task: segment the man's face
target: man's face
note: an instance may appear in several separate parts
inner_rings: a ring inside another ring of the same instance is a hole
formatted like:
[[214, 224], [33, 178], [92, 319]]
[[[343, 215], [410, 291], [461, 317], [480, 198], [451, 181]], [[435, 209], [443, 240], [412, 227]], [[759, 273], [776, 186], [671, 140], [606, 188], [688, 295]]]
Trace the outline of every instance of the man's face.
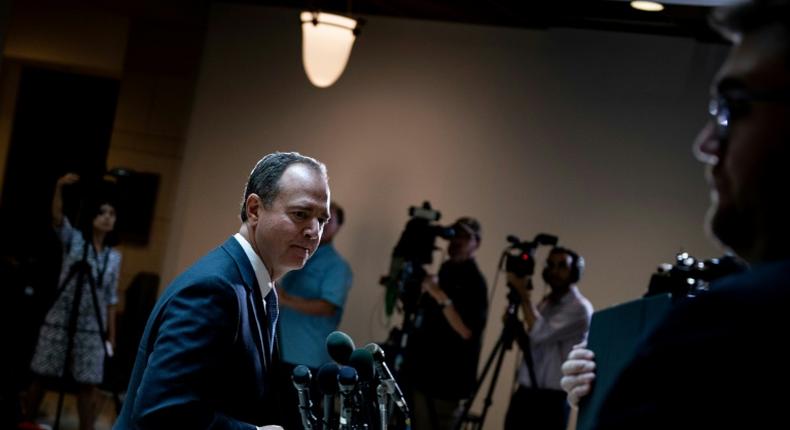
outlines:
[[570, 286], [571, 275], [572, 271], [571, 266], [573, 262], [572, 256], [561, 252], [551, 253], [547, 258], [544, 273], [544, 279], [551, 288]]
[[790, 90], [790, 76], [783, 51], [788, 43], [788, 35], [778, 26], [766, 28], [745, 37], [740, 44], [736, 45], [715, 79], [713, 89], [714, 95], [732, 98], [727, 136], [717, 137], [712, 123], [708, 123], [695, 141], [695, 153], [700, 160], [708, 164], [706, 176], [711, 187], [711, 207], [708, 213], [708, 228], [715, 237], [746, 260], [757, 261], [769, 257], [774, 237], [787, 237], [786, 223], [790, 216], [785, 196], [790, 177], [790, 111], [788, 103], [762, 100], [745, 100], [742, 95], [773, 93]]
[[472, 231], [464, 227], [458, 227], [456, 230], [455, 235], [450, 239], [448, 247], [448, 255], [450, 259], [457, 262], [465, 261], [473, 257], [474, 251], [478, 248], [479, 244]]
[[278, 279], [288, 271], [301, 268], [318, 246], [325, 223], [329, 216], [329, 188], [325, 179], [321, 174], [304, 164], [299, 163], [288, 166], [279, 181], [279, 193], [268, 209], [261, 204], [254, 205], [255, 217], [247, 217], [253, 232], [255, 247], [264, 263], [272, 273], [273, 280]]

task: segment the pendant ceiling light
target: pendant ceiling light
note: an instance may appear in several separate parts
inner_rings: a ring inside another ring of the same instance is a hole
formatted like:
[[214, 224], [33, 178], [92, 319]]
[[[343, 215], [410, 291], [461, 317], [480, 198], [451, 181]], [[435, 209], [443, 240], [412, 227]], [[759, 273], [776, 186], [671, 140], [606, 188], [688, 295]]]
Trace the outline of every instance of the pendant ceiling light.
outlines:
[[659, 12], [664, 10], [663, 4], [657, 2], [651, 1], [631, 1], [630, 4], [632, 8], [643, 11], [652, 12]]
[[311, 83], [316, 86], [323, 88], [331, 86], [342, 74], [348, 61], [353, 44], [358, 33], [359, 24], [356, 20], [343, 16], [319, 12], [301, 12], [302, 30], [302, 52], [304, 69]]

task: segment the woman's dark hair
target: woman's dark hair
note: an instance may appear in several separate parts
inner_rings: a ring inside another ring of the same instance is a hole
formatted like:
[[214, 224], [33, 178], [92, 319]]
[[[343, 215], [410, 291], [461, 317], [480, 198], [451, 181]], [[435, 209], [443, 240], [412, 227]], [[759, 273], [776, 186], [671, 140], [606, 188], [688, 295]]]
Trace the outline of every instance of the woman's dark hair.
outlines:
[[119, 242], [119, 236], [117, 232], [117, 220], [118, 214], [116, 201], [108, 197], [90, 199], [86, 201], [80, 212], [77, 228], [82, 232], [83, 237], [87, 242], [92, 243], [93, 233], [93, 223], [95, 219], [101, 212], [102, 206], [107, 205], [111, 206], [116, 212], [116, 227], [105, 236], [104, 245], [110, 247], [116, 246]]

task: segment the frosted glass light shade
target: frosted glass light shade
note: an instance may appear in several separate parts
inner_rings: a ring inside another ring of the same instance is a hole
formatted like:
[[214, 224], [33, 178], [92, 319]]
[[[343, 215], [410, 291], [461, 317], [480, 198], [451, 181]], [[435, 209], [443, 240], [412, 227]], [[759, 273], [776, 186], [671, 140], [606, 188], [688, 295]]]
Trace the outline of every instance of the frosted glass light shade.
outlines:
[[664, 6], [660, 3], [652, 1], [631, 1], [630, 4], [634, 9], [651, 12], [659, 12], [664, 10]]
[[338, 79], [345, 69], [355, 38], [354, 30], [357, 24], [356, 20], [342, 16], [332, 14], [316, 12], [301, 12], [302, 28], [302, 51], [304, 68], [310, 82], [319, 87], [329, 87]]

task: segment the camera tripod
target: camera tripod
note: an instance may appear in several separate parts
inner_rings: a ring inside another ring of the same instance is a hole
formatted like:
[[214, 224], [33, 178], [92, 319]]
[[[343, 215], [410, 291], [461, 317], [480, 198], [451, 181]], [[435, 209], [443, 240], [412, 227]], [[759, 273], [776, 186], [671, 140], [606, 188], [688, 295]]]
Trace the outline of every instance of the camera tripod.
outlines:
[[[107, 365], [107, 358], [111, 356], [110, 352], [107, 348], [107, 336], [102, 319], [96, 289], [97, 280], [93, 277], [92, 268], [88, 261], [88, 250], [92, 245], [86, 240], [84, 243], [82, 259], [71, 266], [56, 295], [53, 303], [56, 303], [60, 296], [64, 293], [72, 279], [76, 279], [66, 333], [67, 343], [61, 375], [59, 379], [59, 394], [55, 422], [52, 430], [59, 430], [60, 422], [67, 383], [74, 380], [74, 375], [66, 372], [71, 372], [70, 365], [73, 360], [72, 353], [74, 349], [75, 338], [78, 327], [78, 322], [84, 284], [86, 278], [90, 289], [93, 311], [98, 327], [98, 333], [105, 355], [105, 365]], [[120, 400], [116, 390], [113, 385], [111, 389], [117, 410], [120, 410]], [[99, 270], [98, 279], [102, 279], [108, 264], [109, 254], [105, 254], [104, 268]], [[97, 253], [96, 258], [100, 258]]]
[[[527, 362], [530, 379], [535, 382], [534, 369], [530, 346], [529, 338], [523, 329], [517, 315], [521, 299], [516, 291], [511, 289], [507, 296], [508, 300], [508, 305], [502, 331], [493, 349], [488, 357], [470, 398], [464, 403], [462, 411], [454, 426], [454, 430], [460, 430], [466, 422], [471, 423], [471, 430], [482, 430], [488, 410], [492, 403], [492, 396], [498, 379], [505, 354], [508, 350], [512, 349], [513, 341], [517, 341], [524, 354], [524, 358]], [[470, 416], [469, 412], [474, 400], [482, 387], [486, 377], [496, 358], [496, 363], [491, 381], [486, 393], [483, 409], [479, 416]]]

